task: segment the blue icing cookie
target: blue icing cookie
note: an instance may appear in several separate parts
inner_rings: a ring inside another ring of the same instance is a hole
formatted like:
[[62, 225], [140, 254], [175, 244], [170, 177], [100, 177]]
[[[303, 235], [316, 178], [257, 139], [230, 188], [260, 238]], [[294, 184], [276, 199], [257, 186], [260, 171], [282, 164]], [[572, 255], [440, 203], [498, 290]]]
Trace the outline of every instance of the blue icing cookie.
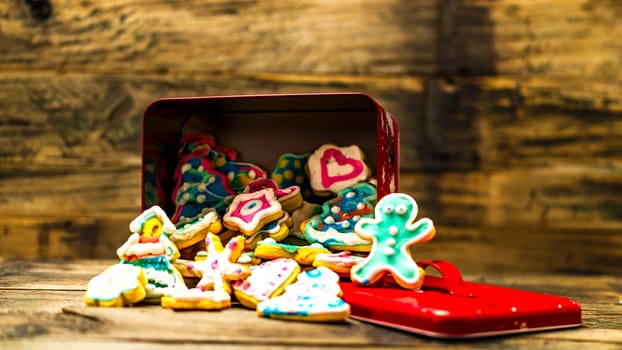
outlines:
[[241, 192], [253, 180], [265, 178], [267, 174], [259, 167], [253, 164], [233, 161], [228, 161], [221, 165], [216, 167], [216, 169], [224, 174], [228, 179], [230, 188], [235, 192]]
[[305, 169], [310, 153], [301, 154], [285, 153], [280, 156], [275, 167], [270, 176], [277, 184], [279, 188], [286, 188], [294, 185], [299, 187], [304, 199], [308, 199], [313, 198], [309, 179]]
[[330, 249], [335, 250], [368, 251], [371, 247], [371, 242], [360, 238], [354, 231], [355, 224], [362, 218], [371, 217], [373, 214], [373, 209], [377, 196], [376, 188], [372, 185], [367, 183], [362, 183], [346, 188], [338, 193], [336, 198], [328, 201], [323, 204], [321, 213], [312, 217], [303, 224], [303, 232], [307, 241], [320, 243]]
[[320, 322], [324, 321], [329, 322], [340, 321], [346, 319], [350, 313], [350, 306], [340, 298], [341, 290], [338, 283], [339, 279], [337, 274], [325, 267], [319, 267], [319, 268], [307, 271], [300, 274], [296, 282], [290, 285], [285, 288], [285, 293], [280, 296], [260, 302], [257, 306], [257, 312], [260, 316], [272, 318], [291, 319]]
[[417, 265], [411, 254], [410, 247], [416, 244], [427, 242], [434, 237], [435, 233], [434, 225], [430, 219], [423, 218], [416, 221], [418, 210], [416, 201], [407, 194], [399, 193], [391, 193], [382, 198], [378, 203], [375, 209], [375, 216], [371, 218], [363, 218], [355, 225], [355, 231], [363, 238], [373, 241], [371, 252], [366, 258], [351, 269], [351, 278], [353, 282], [365, 285], [373, 284], [389, 272], [402, 288], [413, 289], [420, 287], [423, 282], [423, 271]]
[[177, 182], [176, 191], [173, 198], [176, 206], [175, 214], [172, 219], [176, 223], [192, 221], [206, 212], [206, 209], [213, 208], [221, 215], [225, 212], [227, 206], [226, 199], [234, 193], [230, 188], [226, 177], [221, 173], [214, 169], [212, 163], [194, 155], [186, 158], [180, 167], [177, 176]]

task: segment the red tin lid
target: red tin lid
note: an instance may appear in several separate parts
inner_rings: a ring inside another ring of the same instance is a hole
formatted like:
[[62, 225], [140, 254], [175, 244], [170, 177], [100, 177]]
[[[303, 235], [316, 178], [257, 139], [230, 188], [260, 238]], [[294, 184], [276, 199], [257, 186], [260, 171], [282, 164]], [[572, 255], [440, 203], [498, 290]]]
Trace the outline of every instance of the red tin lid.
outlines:
[[342, 282], [343, 299], [351, 305], [351, 317], [360, 320], [437, 338], [470, 338], [581, 326], [581, 308], [578, 303], [563, 297], [471, 282], [464, 282], [457, 268], [446, 261], [422, 261], [417, 264], [423, 268], [431, 266], [440, 271], [442, 277], [438, 277], [426, 275], [423, 286], [420, 290], [407, 290], [394, 286], [368, 287], [356, 286], [349, 282]]

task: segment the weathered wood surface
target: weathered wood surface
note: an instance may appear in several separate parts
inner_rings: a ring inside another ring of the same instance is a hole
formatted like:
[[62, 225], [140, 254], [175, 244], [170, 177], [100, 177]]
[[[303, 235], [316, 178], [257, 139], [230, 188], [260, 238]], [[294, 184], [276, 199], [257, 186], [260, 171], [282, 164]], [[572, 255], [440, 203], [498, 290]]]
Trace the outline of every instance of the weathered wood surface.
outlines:
[[589, 0], [577, 1], [555, 0], [540, 1], [512, 0], [457, 0], [453, 1], [441, 1], [439, 34], [440, 70], [447, 74], [479, 75], [486, 74], [576, 77], [594, 79], [602, 78], [611, 81], [618, 81], [622, 76], [622, 67], [619, 62], [619, 53], [622, 46], [617, 38], [622, 34], [622, 24], [619, 19], [622, 12], [622, 3], [614, 0]]
[[168, 96], [335, 91], [363, 91], [369, 93], [398, 118], [401, 133], [402, 191], [416, 195], [423, 215], [431, 217], [441, 229], [430, 254], [460, 262], [468, 271], [519, 270], [617, 273], [622, 265], [620, 235], [622, 228], [622, 95], [619, 34], [622, 30], [622, 4], [609, 0], [564, 1], [455, 0], [298, 1], [294, 4], [280, 1], [83, 1], [53, 0], [48, 11], [44, 1], [7, 0], [0, 3], [0, 256], [57, 257], [112, 257], [114, 249], [127, 237], [127, 226], [140, 204], [140, 117], [151, 99]]
[[69, 0], [52, 0], [50, 16], [46, 16], [22, 0], [8, 0], [0, 4], [2, 31], [0, 38], [0, 66], [13, 69], [129, 73], [263, 72], [352, 74], [543, 75], [600, 78], [616, 80], [622, 77], [622, 67], [619, 60], [622, 4], [612, 0], [567, 1], [563, 0], [532, 1], [512, 0], [442, 0], [304, 1], [293, 3], [278, 1], [164, 1], [83, 1], [78, 4]]
[[570, 330], [535, 333], [527, 335], [458, 342], [439, 341], [350, 320], [343, 324], [312, 324], [278, 321], [259, 318], [251, 311], [235, 308], [218, 312], [175, 312], [155, 306], [142, 306], [120, 309], [90, 308], [83, 305], [82, 297], [86, 282], [114, 261], [41, 262], [21, 260], [14, 261], [4, 260], [0, 266], [0, 344], [12, 349], [23, 348], [37, 349], [62, 344], [63, 348], [73, 349], [82, 346], [99, 349], [113, 346], [125, 348], [159, 348], [165, 345], [179, 347], [195, 346], [238, 348], [323, 348], [327, 346], [343, 348], [405, 348], [437, 349], [449, 346], [460, 349], [486, 349], [490, 348], [529, 349], [545, 347], [552, 349], [569, 349], [594, 346], [600, 349], [614, 349], [622, 346], [622, 305], [617, 305], [622, 289], [621, 277], [557, 274], [528, 274], [476, 275], [464, 276], [468, 280], [566, 296], [575, 299], [582, 305], [584, 327]]
[[[419, 118], [404, 118], [414, 106], [425, 99], [444, 105], [446, 101], [468, 102], [461, 94], [470, 94], [470, 87], [408, 78], [356, 79], [352, 77], [315, 78], [299, 77], [288, 82], [277, 75], [209, 81], [191, 80], [178, 81], [172, 78], [115, 76], [103, 78], [95, 75], [50, 78], [6, 76], [0, 86], [0, 104], [7, 106], [3, 149], [0, 213], [2, 230], [0, 254], [7, 256], [72, 257], [112, 257], [117, 246], [128, 237], [127, 226], [140, 206], [140, 114], [152, 96], [163, 90], [182, 95], [229, 93], [248, 90], [270, 92], [336, 90], [342, 85], [357, 86], [376, 97], [401, 120], [403, 163], [414, 170], [402, 172], [401, 190], [416, 195], [422, 214], [431, 217], [442, 229], [434, 242], [434, 252], [450, 260], [461, 260], [466, 269], [506, 270], [611, 272], [622, 263], [619, 232], [622, 218], [622, 200], [615, 189], [621, 185], [619, 157], [617, 151], [622, 132], [616, 112], [608, 116], [598, 115], [598, 108], [594, 106], [595, 122], [589, 123], [579, 116], [567, 126], [567, 139], [557, 139], [555, 122], [548, 130], [540, 130], [538, 118], [530, 115], [531, 110], [546, 109], [549, 104], [558, 105], [572, 96], [571, 92], [540, 80], [525, 79], [521, 86], [517, 80], [489, 78], [480, 80], [486, 96], [479, 103], [487, 110], [503, 109], [504, 117], [500, 112], [479, 114], [468, 133], [477, 136], [472, 142], [445, 142], [459, 139], [462, 124], [427, 124]], [[585, 131], [608, 141], [595, 144], [606, 148], [591, 150], [589, 138], [583, 142]], [[523, 96], [521, 105], [508, 105], [519, 91]], [[538, 89], [550, 92], [544, 102], [538, 99]], [[456, 119], [469, 107], [457, 106]], [[560, 111], [559, 123], [563, 123], [565, 111]], [[441, 140], [431, 140], [429, 135], [440, 135]], [[76, 93], [88, 89], [92, 95]], [[559, 153], [554, 157], [546, 156], [552, 152]], [[519, 267], [516, 259], [524, 261]]]
[[24, 1], [11, 0], [0, 5], [4, 35], [0, 37], [0, 65], [10, 68], [73, 70], [79, 69], [90, 72], [164, 73], [169, 72], [265, 72], [382, 73], [421, 73], [433, 71], [435, 63], [437, 0], [409, 1], [392, 0], [320, 2], [303, 0], [294, 3], [279, 1], [183, 1], [93, 1], [77, 4], [70, 0], [52, 0], [53, 12], [47, 20], [34, 19]]

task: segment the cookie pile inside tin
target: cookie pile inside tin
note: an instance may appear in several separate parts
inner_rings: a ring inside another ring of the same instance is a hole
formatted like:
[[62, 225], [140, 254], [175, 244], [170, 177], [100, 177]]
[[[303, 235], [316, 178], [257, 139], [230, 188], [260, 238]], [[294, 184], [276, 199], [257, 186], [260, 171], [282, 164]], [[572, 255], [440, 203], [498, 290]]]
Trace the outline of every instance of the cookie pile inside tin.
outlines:
[[158, 206], [152, 206], [130, 223], [130, 238], [116, 251], [121, 261], [90, 281], [85, 296], [86, 304], [96, 306], [122, 306], [140, 303], [156, 303], [172, 309], [219, 310], [236, 305], [255, 310], [259, 316], [310, 321], [341, 321], [349, 316], [349, 306], [341, 298], [340, 279], [349, 279], [358, 284], [372, 286], [388, 274], [403, 288], [415, 289], [421, 286], [424, 274], [410, 255], [410, 246], [430, 240], [436, 232], [430, 219], [416, 220], [417, 206], [411, 196], [393, 192], [378, 201], [375, 181], [359, 146], [324, 144], [306, 154], [283, 153], [270, 171], [241, 159], [233, 149], [218, 144], [212, 136], [191, 134], [185, 136], [179, 147], [179, 162], [175, 170], [175, 185], [172, 198], [175, 208], [170, 217]]

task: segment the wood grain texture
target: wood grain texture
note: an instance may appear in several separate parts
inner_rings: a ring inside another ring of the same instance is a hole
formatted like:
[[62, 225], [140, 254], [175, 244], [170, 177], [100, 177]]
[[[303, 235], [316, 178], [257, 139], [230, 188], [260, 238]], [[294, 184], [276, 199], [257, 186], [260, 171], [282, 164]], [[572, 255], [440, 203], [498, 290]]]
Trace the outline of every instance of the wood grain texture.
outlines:
[[44, 69], [109, 73], [224, 72], [232, 71], [249, 72], [384, 73], [430, 73], [435, 70], [436, 54], [436, 22], [438, 0], [409, 1], [391, 0], [356, 1], [298, 1], [294, 3], [279, 1], [156, 1], [83, 1], [78, 5], [69, 0], [54, 0], [52, 17], [44, 21], [36, 21], [22, 0], [11, 0], [0, 5], [2, 32], [0, 36], [0, 67], [15, 69]]
[[446, 75], [477, 75], [557, 76], [596, 79], [602, 78], [611, 81], [618, 81], [622, 76], [622, 67], [619, 61], [619, 53], [622, 47], [618, 39], [622, 33], [622, 25], [619, 18], [622, 13], [622, 4], [616, 1], [606, 0], [567, 1], [563, 0], [532, 1], [516, 0], [457, 0], [441, 2], [439, 36], [439, 70]]
[[248, 72], [385, 74], [502, 75], [536, 75], [604, 78], [613, 81], [622, 78], [622, 66], [618, 63], [621, 44], [615, 39], [622, 34], [619, 18], [622, 8], [618, 2], [609, 0], [566, 1], [562, 0], [534, 1], [510, 0], [421, 0], [417, 1], [379, 0], [362, 2], [353, 0], [335, 2], [299, 1], [293, 4], [276, 1], [186, 1], [182, 4], [163, 0], [151, 1], [81, 2], [78, 7], [68, 0], [54, 0], [51, 16], [45, 20], [36, 19], [23, 0], [10, 0], [0, 5], [2, 24], [0, 66], [15, 69], [43, 69], [115, 73], [122, 72]]
[[[27, 75], [16, 73], [0, 74], [0, 151], [0, 163], [5, 164], [42, 164], [89, 168], [105, 166], [140, 166], [141, 115], [152, 100], [162, 97], [221, 95], [236, 94], [364, 91], [377, 96], [380, 103], [393, 107], [392, 113], [404, 120], [417, 113], [414, 109], [421, 102], [422, 80], [418, 78], [384, 78], [380, 77], [281, 75], [270, 74], [187, 77], [160, 76], [76, 74], [60, 75], [37, 73]], [[403, 104], [404, 95], [410, 98], [409, 103]]]
[[151, 100], [160, 97], [232, 94], [361, 91], [368, 93], [399, 119], [401, 139], [402, 191], [414, 194], [423, 212], [448, 232], [440, 233], [434, 254], [460, 259], [466, 269], [600, 272], [613, 273], [621, 258], [622, 200], [618, 194], [622, 186], [622, 67], [619, 62], [622, 4], [611, 0], [564, 1], [472, 0], [275, 1], [84, 1], [52, 0], [49, 8], [34, 7], [24, 0], [0, 2], [0, 256], [59, 257], [109, 257], [127, 236], [127, 226], [140, 204], [140, 116]]
[[[5, 259], [0, 266], [0, 302], [0, 344], [12, 349], [24, 347], [35, 349], [63, 344], [63, 348], [71, 349], [86, 346], [98, 349], [113, 346], [128, 348], [159, 348], [166, 345], [184, 348], [190, 346], [240, 348], [283, 348], [290, 347], [316, 349], [330, 347], [365, 349], [386, 348], [405, 349], [415, 347], [423, 349], [457, 348], [462, 349], [487, 349], [491, 348], [524, 349], [542, 348], [567, 349], [588, 346], [613, 350], [622, 344], [622, 333], [617, 302], [622, 286], [619, 277], [558, 274], [483, 274], [466, 275], [465, 280], [566, 296], [578, 301], [582, 306], [585, 327], [570, 330], [535, 333], [528, 335], [453, 342], [439, 341], [351, 320], [340, 324], [312, 324], [297, 322], [285, 322], [259, 318], [251, 311], [237, 307], [219, 312], [175, 312], [155, 306], [141, 306], [130, 308], [90, 308], [83, 305], [82, 295], [88, 280], [114, 261], [92, 261], [41, 262], [21, 260], [11, 261]], [[32, 281], [24, 281], [23, 275], [31, 276]]]
[[[26, 76], [6, 73], [0, 81], [0, 106], [5, 107], [0, 142], [3, 146], [0, 211], [3, 215], [0, 254], [10, 256], [69, 257], [111, 257], [117, 246], [128, 237], [127, 226], [140, 206], [140, 114], [154, 96], [227, 94], [248, 91], [271, 93], [353, 90], [367, 91], [398, 118], [402, 135], [401, 157], [403, 168], [400, 190], [413, 194], [420, 204], [422, 214], [430, 217], [439, 225], [469, 232], [481, 226], [487, 241], [500, 245], [481, 245], [476, 235], [469, 240], [456, 239], [448, 256], [463, 257], [458, 252], [469, 251], [474, 258], [464, 261], [467, 267], [491, 270], [502, 267], [513, 272], [522, 251], [535, 252], [543, 258], [529, 260], [527, 269], [547, 271], [609, 271], [620, 262], [618, 232], [622, 222], [622, 203], [616, 190], [621, 184], [619, 157], [617, 151], [622, 130], [617, 127], [619, 113], [614, 104], [608, 112], [604, 106], [594, 105], [581, 110], [570, 120], [565, 102], [570, 93], [553, 80], [500, 78], [470, 79], [449, 83], [444, 80], [341, 76], [300, 76], [273, 74], [180, 80], [165, 77], [70, 75], [50, 79], [45, 73]], [[555, 256], [556, 244], [565, 237], [550, 232], [578, 232], [577, 228], [598, 231], [598, 235], [573, 234], [575, 244], [565, 244], [564, 258], [553, 264], [546, 262]], [[503, 244], [509, 226], [536, 233], [533, 239], [516, 239], [513, 244]], [[598, 97], [598, 85], [583, 84], [593, 100]], [[586, 264], [602, 255], [610, 264]], [[559, 140], [556, 135], [562, 126], [566, 135]], [[482, 254], [490, 251], [502, 251], [506, 254]], [[475, 90], [483, 97], [471, 99]], [[588, 245], [602, 247], [586, 251]], [[430, 111], [422, 111], [424, 105], [430, 106]]]

